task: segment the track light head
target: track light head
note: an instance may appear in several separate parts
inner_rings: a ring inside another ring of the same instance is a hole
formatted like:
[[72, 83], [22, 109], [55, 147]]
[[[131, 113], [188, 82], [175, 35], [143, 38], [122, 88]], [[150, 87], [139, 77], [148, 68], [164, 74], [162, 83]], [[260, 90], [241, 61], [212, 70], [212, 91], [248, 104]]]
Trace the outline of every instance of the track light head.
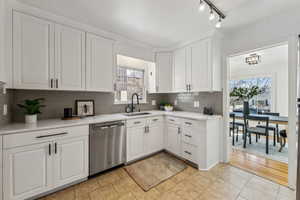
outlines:
[[219, 19], [215, 26], [217, 27], [215, 28], [221, 28], [222, 24], [222, 21], [220, 16]]
[[199, 11], [201, 12], [205, 10], [206, 6], [205, 2], [202, 0], [200, 0], [199, 7]]
[[215, 19], [215, 15], [213, 9], [211, 9], [209, 19], [211, 21]]

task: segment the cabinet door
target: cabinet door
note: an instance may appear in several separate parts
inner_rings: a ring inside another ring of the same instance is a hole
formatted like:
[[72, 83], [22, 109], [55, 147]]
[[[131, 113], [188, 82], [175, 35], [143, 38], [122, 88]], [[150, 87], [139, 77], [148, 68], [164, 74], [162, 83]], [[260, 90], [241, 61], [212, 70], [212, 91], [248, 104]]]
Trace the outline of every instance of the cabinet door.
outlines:
[[145, 149], [146, 154], [150, 154], [162, 150], [164, 145], [163, 124], [161, 123], [149, 127], [149, 132], [146, 133], [144, 139]]
[[173, 86], [174, 92], [183, 92], [187, 91], [186, 84], [186, 52], [185, 48], [181, 49], [180, 49], [174, 52], [174, 56], [173, 73]]
[[54, 57], [54, 29], [53, 24], [49, 22], [35, 17], [29, 16], [16, 12], [14, 12], [13, 17], [13, 67], [14, 75], [13, 79], [14, 81], [14, 88], [29, 89], [48, 89], [50, 86], [50, 80], [54, 75], [53, 65]]
[[211, 85], [211, 67], [212, 69], [211, 60], [211, 43], [209, 39], [205, 40], [203, 40], [194, 44], [189, 47], [190, 48], [191, 58], [190, 67], [191, 65], [191, 80], [190, 82], [191, 86], [191, 90], [195, 92], [200, 91], [210, 91], [212, 90]]
[[172, 90], [172, 54], [170, 53], [158, 53], [157, 52], [156, 57], [157, 81], [157, 92], [162, 93], [171, 92]]
[[166, 147], [168, 151], [177, 155], [180, 156], [181, 152], [181, 137], [180, 132], [178, 127], [170, 125], [168, 125], [167, 128], [167, 139], [166, 137], [167, 143], [167, 147]]
[[52, 161], [51, 148], [50, 143], [45, 143], [6, 150], [4, 150], [4, 191], [4, 199], [9, 200], [22, 199], [26, 199], [33, 196], [47, 191], [51, 189], [52, 183]]
[[88, 136], [79, 138], [60, 140], [53, 142], [54, 148], [54, 183], [55, 187], [57, 187], [88, 177]]
[[144, 141], [145, 127], [133, 127], [127, 129], [127, 161], [131, 161], [142, 157], [145, 155]]
[[59, 89], [68, 90], [85, 90], [85, 32], [65, 26], [59, 25], [55, 25], [55, 43], [56, 41], [55, 50], [55, 69], [56, 77], [57, 81], [55, 87]]
[[86, 52], [87, 58], [86, 56], [87, 62], [86, 60], [87, 66], [87, 73], [86, 78], [87, 82], [87, 90], [94, 91], [113, 92], [113, 71], [114, 64], [113, 45], [113, 41], [91, 34], [87, 34], [87, 48]]

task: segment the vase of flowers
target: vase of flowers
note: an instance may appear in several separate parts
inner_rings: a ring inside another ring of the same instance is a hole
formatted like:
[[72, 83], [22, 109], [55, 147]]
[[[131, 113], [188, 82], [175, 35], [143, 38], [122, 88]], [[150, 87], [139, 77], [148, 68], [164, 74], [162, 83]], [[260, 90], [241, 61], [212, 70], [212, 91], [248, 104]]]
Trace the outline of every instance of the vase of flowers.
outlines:
[[44, 100], [43, 98], [39, 98], [37, 99], [30, 100], [28, 99], [24, 101], [24, 104], [19, 104], [17, 105], [25, 111], [25, 123], [30, 124], [38, 123], [37, 122], [37, 115], [41, 113], [41, 111], [40, 111], [42, 107], [44, 107], [46, 106], [41, 104]]

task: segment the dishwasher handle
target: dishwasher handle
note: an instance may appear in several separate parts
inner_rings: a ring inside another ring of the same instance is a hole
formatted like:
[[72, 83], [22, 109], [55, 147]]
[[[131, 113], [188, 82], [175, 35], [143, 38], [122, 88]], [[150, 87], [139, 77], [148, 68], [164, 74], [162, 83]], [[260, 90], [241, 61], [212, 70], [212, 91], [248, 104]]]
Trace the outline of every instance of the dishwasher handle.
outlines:
[[102, 125], [100, 124], [96, 125], [98, 124], [93, 125], [93, 128], [100, 128], [102, 130], [110, 128], [114, 128], [124, 126], [125, 125], [122, 121], [121, 123], [117, 123], [107, 124], [103, 125], [102, 123]]

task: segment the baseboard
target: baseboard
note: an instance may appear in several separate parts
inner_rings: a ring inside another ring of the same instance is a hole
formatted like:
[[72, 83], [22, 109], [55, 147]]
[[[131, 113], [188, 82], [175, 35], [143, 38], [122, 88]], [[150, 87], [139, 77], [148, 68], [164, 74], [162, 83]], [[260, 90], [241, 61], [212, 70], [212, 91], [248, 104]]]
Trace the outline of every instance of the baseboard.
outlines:
[[221, 162], [217, 162], [213, 164], [207, 168], [205, 168], [203, 169], [198, 167], [199, 170], [204, 171], [208, 171], [212, 169], [214, 167], [220, 163]]
[[61, 186], [52, 190], [49, 191], [35, 196], [27, 199], [25, 200], [33, 200], [49, 195], [56, 192], [67, 188], [74, 185], [78, 184], [87, 180], [88, 179], [87, 177], [82, 179], [81, 179], [65, 185], [63, 186]]

